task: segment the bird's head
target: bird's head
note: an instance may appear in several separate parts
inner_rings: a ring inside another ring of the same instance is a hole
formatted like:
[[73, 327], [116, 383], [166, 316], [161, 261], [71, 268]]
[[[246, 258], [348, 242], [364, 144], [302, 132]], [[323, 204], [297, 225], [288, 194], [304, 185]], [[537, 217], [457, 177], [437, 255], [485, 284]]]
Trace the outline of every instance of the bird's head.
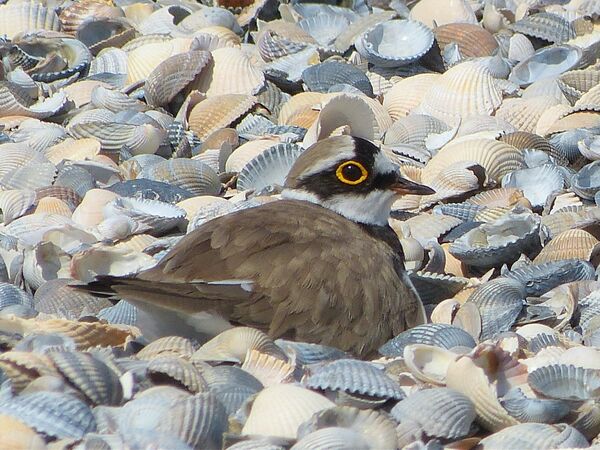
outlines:
[[365, 139], [344, 135], [324, 139], [311, 146], [296, 160], [287, 177], [282, 195], [284, 198], [308, 201], [320, 205], [338, 213], [355, 222], [373, 225], [387, 225], [391, 206], [398, 196], [409, 194], [429, 195], [435, 193], [432, 189], [403, 178], [398, 167], [377, 146]]

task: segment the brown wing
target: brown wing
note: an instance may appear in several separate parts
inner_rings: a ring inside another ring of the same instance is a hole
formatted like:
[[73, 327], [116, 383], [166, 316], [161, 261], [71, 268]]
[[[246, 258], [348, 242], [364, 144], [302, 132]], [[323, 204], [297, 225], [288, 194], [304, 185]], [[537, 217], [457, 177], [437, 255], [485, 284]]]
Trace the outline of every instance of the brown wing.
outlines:
[[[266, 329], [273, 336], [294, 335], [299, 339], [329, 344], [362, 353], [365, 348], [372, 349], [405, 328], [423, 322], [422, 307], [413, 288], [397, 274], [403, 264], [388, 245], [364, 232], [359, 226], [324, 208], [296, 201], [277, 201], [263, 206], [234, 213], [209, 222], [181, 239], [156, 267], [142, 273], [116, 291], [125, 297], [134, 295], [137, 299], [157, 303], [176, 310], [199, 311], [214, 309], [233, 321]], [[220, 282], [224, 280], [252, 280], [251, 290], [240, 288], [239, 284], [207, 285], [206, 282]], [[211, 295], [205, 292], [209, 286], [214, 291]], [[166, 296], [160, 295], [161, 291], [172, 294]]]

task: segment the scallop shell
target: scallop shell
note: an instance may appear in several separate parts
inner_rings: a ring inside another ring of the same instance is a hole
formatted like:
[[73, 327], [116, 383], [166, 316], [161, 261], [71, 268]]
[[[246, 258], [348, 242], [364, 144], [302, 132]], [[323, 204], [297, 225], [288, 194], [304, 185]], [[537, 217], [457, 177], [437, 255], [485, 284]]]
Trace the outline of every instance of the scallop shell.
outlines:
[[542, 394], [547, 397], [568, 400], [587, 400], [591, 398], [597, 398], [600, 394], [600, 379], [596, 370], [560, 364], [562, 365], [551, 365], [538, 368], [530, 373], [528, 378], [528, 382], [534, 390]]
[[35, 192], [31, 190], [7, 190], [0, 192], [0, 208], [2, 212], [3, 223], [7, 224], [27, 213], [33, 206], [35, 204], [36, 196]]
[[278, 144], [267, 149], [255, 157], [242, 168], [238, 174], [237, 187], [240, 190], [252, 189], [259, 191], [269, 186], [276, 185], [283, 186], [287, 174], [295, 161], [303, 151], [302, 148], [293, 144]]
[[419, 106], [418, 111], [436, 117], [451, 126], [457, 125], [460, 119], [479, 114], [490, 115], [502, 104], [502, 94], [488, 69], [481, 65], [470, 62], [465, 62], [452, 67], [441, 76], [425, 94]]
[[188, 191], [193, 195], [215, 195], [220, 193], [221, 187], [217, 174], [207, 165], [199, 161], [183, 159], [178, 159], [168, 160], [145, 168], [138, 174], [138, 179], [146, 178], [155, 181], [159, 181], [172, 184]]
[[510, 30], [554, 43], [563, 43], [575, 37], [575, 30], [570, 22], [558, 15], [545, 12], [533, 14], [515, 22], [509, 26]]
[[76, 33], [76, 37], [85, 44], [93, 55], [97, 55], [102, 50], [108, 48], [121, 47], [136, 36], [136, 31], [128, 21], [120, 18], [110, 18], [99, 18], [89, 19], [80, 24]]
[[146, 227], [150, 230], [150, 234], [157, 235], [165, 234], [166, 232], [183, 224], [185, 220], [185, 211], [177, 206], [167, 203], [155, 200], [128, 198], [119, 197], [104, 206], [104, 214], [105, 218], [117, 216], [123, 217], [124, 216], [129, 217], [138, 223]]
[[[165, 42], [151, 42], [129, 50], [127, 54], [127, 81], [130, 83], [135, 83], [146, 79], [155, 68], [165, 60], [171, 56], [189, 50], [189, 41], [178, 41], [175, 39]], [[134, 41], [129, 41], [130, 45]]]
[[369, 97], [373, 97], [373, 90], [370, 81], [364, 72], [352, 65], [334, 61], [329, 61], [311, 66], [304, 70], [301, 78], [309, 91], [327, 93], [332, 86], [339, 84], [347, 84], [358, 89]]
[[467, 333], [461, 329], [455, 326], [444, 324], [426, 324], [417, 326], [398, 335], [379, 348], [379, 353], [385, 356], [390, 357], [401, 356], [406, 346], [412, 344], [425, 344], [447, 349], [458, 347], [474, 348], [476, 344], [472, 337]]
[[123, 11], [102, 1], [88, 0], [72, 4], [60, 11], [59, 18], [61, 26], [61, 30], [67, 34], [74, 35], [78, 27], [88, 18], [109, 18], [124, 17]]
[[111, 306], [112, 303], [106, 299], [94, 296], [87, 292], [74, 290], [68, 285], [73, 281], [69, 279], [56, 279], [45, 282], [37, 289], [34, 297], [35, 309], [40, 312], [51, 314], [61, 317], [78, 319], [82, 315], [90, 315], [95, 314], [104, 308]]
[[356, 40], [355, 45], [358, 52], [371, 63], [380, 67], [396, 67], [412, 63], [426, 54], [433, 44], [434, 36], [430, 29], [418, 21], [404, 20], [392, 20], [379, 24], [360, 35]]
[[93, 404], [98, 405], [117, 405], [123, 400], [123, 392], [118, 376], [111, 368], [101, 361], [90, 354], [73, 352], [51, 352], [49, 356], [55, 366], [64, 377], [85, 395], [88, 400]]
[[420, 74], [406, 78], [394, 84], [392, 88], [384, 95], [383, 105], [386, 110], [392, 119], [396, 120], [407, 115], [416, 107], [420, 104], [426, 94], [434, 85], [438, 83], [441, 76], [440, 74], [428, 74]]
[[229, 94], [254, 95], [258, 93], [265, 83], [263, 72], [253, 65], [248, 56], [239, 49], [235, 48], [220, 48], [212, 52], [213, 60], [202, 71], [198, 80], [197, 90], [206, 93], [207, 97]]
[[318, 344], [290, 341], [282, 339], [275, 340], [275, 344], [280, 348], [288, 355], [290, 359], [297, 361], [298, 364], [303, 365], [309, 365], [339, 359], [345, 359], [349, 357], [349, 355], [336, 348]]
[[72, 220], [75, 222], [85, 226], [93, 226], [99, 224], [104, 218], [103, 208], [107, 204], [117, 198], [118, 195], [106, 190], [96, 189], [92, 189], [87, 192], [81, 202], [73, 213]]
[[556, 100], [552, 97], [546, 96], [540, 96], [535, 98], [505, 99], [496, 112], [496, 117], [503, 119], [512, 124], [517, 130], [527, 132], [533, 133], [536, 129], [539, 119], [546, 110], [556, 104]]
[[588, 442], [584, 436], [574, 428], [565, 424], [552, 425], [533, 423], [528, 423], [511, 426], [487, 437], [480, 441], [479, 445], [483, 449], [489, 450], [511, 448], [528, 448], [532, 449], [553, 448], [587, 448]]
[[32, 333], [49, 334], [60, 334], [72, 338], [79, 349], [83, 349], [97, 345], [112, 346], [118, 347], [122, 346], [136, 335], [132, 329], [128, 329], [108, 325], [97, 322], [80, 322], [61, 319], [50, 319], [46, 320], [32, 319], [23, 319], [16, 317], [11, 317], [7, 318], [0, 318], [0, 330], [16, 330], [23, 335], [27, 335]]
[[251, 374], [265, 386], [295, 381], [294, 380], [294, 373], [296, 366], [292, 364], [272, 355], [262, 353], [256, 350], [249, 350], [241, 368], [245, 371]]
[[147, 373], [149, 378], [157, 384], [173, 384], [176, 386], [183, 386], [192, 393], [196, 393], [206, 391], [208, 387], [200, 372], [194, 364], [181, 358], [175, 357], [164, 356], [152, 359], [147, 366]]
[[247, 112], [256, 102], [256, 98], [251, 96], [235, 94], [226, 94], [212, 97], [201, 101], [193, 107], [189, 114], [188, 121], [190, 129], [196, 133], [200, 139], [204, 139], [214, 132], [221, 128], [225, 127]]
[[20, 392], [24, 389], [34, 380], [42, 376], [51, 375], [55, 375], [56, 371], [52, 365], [50, 360], [44, 355], [38, 353], [19, 351], [4, 352], [0, 357], [0, 367], [7, 378], [11, 380], [11, 390], [16, 393]]
[[472, 161], [482, 166], [486, 170], [486, 174], [489, 179], [499, 181], [505, 174], [517, 169], [523, 168], [524, 162], [524, 158], [521, 152], [511, 145], [489, 139], [474, 139], [463, 142], [451, 142], [443, 147], [429, 162], [423, 171], [421, 181], [425, 184], [431, 183], [445, 167], [460, 161]]
[[333, 15], [325, 14], [302, 19], [297, 24], [300, 28], [311, 35], [321, 46], [326, 47], [332, 46], [339, 35], [346, 30], [349, 24], [349, 20], [345, 17], [341, 15]]
[[524, 213], [518, 214], [510, 213], [488, 224], [483, 224], [460, 237], [453, 242], [450, 247], [450, 253], [460, 260], [468, 264], [484, 267], [491, 267], [506, 263], [511, 263], [517, 260], [521, 253], [529, 254], [539, 249], [541, 245], [539, 234], [539, 222], [531, 213]]
[[66, 94], [60, 91], [47, 98], [43, 98], [32, 104], [25, 104], [20, 102], [27, 100], [23, 92], [18, 92], [21, 88], [10, 82], [5, 81], [0, 83], [0, 105], [2, 117], [13, 115], [17, 115], [41, 119], [47, 118], [52, 116], [61, 110], [65, 105], [67, 101]]
[[51, 437], [64, 438], [70, 437], [79, 438], [83, 437], [86, 433], [95, 431], [96, 427], [94, 415], [87, 405], [73, 396], [52, 392], [39, 392], [16, 397], [8, 402], [0, 403], [0, 413], [15, 417], [37, 431]]
[[497, 395], [504, 395], [499, 389], [508, 389], [510, 385], [506, 386], [495, 386], [495, 380], [499, 377], [505, 376], [505, 371], [510, 370], [512, 375], [517, 378], [522, 378], [526, 371], [523, 365], [514, 365], [515, 361], [510, 359], [506, 353], [498, 349], [493, 348], [485, 344], [481, 344], [469, 354], [458, 358], [449, 365], [446, 378], [447, 387], [457, 390], [468, 397], [474, 405], [477, 416], [477, 422], [487, 430], [496, 431], [519, 423], [518, 421], [507, 413], [498, 400]]
[[490, 56], [497, 50], [498, 44], [491, 33], [483, 28], [472, 23], [452, 23], [439, 26], [434, 29], [435, 37], [440, 49], [444, 49], [449, 43], [456, 43], [461, 56], [465, 58], [470, 58]]
[[580, 196], [587, 199], [593, 199], [597, 191], [600, 190], [600, 185], [598, 169], [600, 162], [594, 161], [580, 169], [578, 173], [572, 178], [572, 189]]
[[316, 369], [304, 380], [304, 384], [308, 387], [312, 389], [339, 391], [379, 398], [385, 398], [402, 399], [405, 395], [400, 386], [383, 372], [370, 363], [356, 360], [346, 359], [340, 359], [328, 363]]
[[438, 347], [422, 344], [409, 344], [404, 349], [403, 355], [404, 361], [411, 374], [419, 380], [430, 384], [439, 385], [445, 384], [447, 371], [449, 366], [457, 355], [451, 351]]
[[582, 54], [581, 50], [577, 47], [566, 45], [560, 45], [558, 46], [546, 47], [537, 51], [530, 57], [522, 61], [513, 68], [509, 77], [509, 80], [521, 86], [526, 86], [538, 80], [555, 77], [576, 67], [581, 59]]
[[380, 11], [360, 17], [357, 17], [356, 20], [352, 20], [351, 24], [341, 33], [336, 37], [334, 45], [336, 50], [342, 53], [346, 52], [354, 43], [357, 37], [364, 32], [380, 23], [385, 22], [393, 18], [397, 14], [392, 11]]
[[[319, 440], [324, 445], [323, 439], [328, 439], [324, 434], [317, 434], [319, 430], [328, 430], [340, 432], [344, 435], [348, 430], [357, 433], [358, 441], [366, 440], [373, 448], [386, 449], [397, 448], [397, 440], [395, 426], [392, 420], [377, 411], [366, 411], [351, 407], [343, 406], [338, 406], [317, 413], [299, 429], [298, 435], [299, 441], [298, 448], [311, 448], [311, 445], [316, 445]], [[357, 444], [349, 444], [353, 447]]]
[[177, 30], [177, 25], [192, 13], [192, 9], [183, 5], [172, 5], [164, 6], [156, 10], [142, 21], [138, 26], [140, 32], [145, 35], [152, 34], [171, 34]]
[[464, 0], [450, 0], [445, 8], [441, 9], [435, 0], [422, 0], [411, 9], [410, 18], [414, 20], [419, 20], [431, 27], [443, 25], [451, 23], [478, 23], [472, 8], [468, 2]]
[[309, 390], [291, 384], [282, 384], [265, 388], [257, 396], [252, 404], [250, 412], [242, 430], [242, 435], [256, 435], [277, 436], [286, 438], [295, 439], [297, 434], [298, 428], [301, 424], [312, 417], [314, 413], [333, 407], [333, 403], [323, 396]]
[[262, 353], [275, 356], [283, 360], [287, 359], [282, 350], [278, 348], [266, 334], [256, 329], [244, 327], [237, 327], [224, 331], [203, 345], [193, 354], [192, 359], [199, 361], [221, 361], [242, 363], [250, 350], [256, 350]]
[[591, 259], [596, 251], [596, 247], [599, 241], [592, 235], [584, 230], [576, 229], [563, 231], [555, 237], [545, 246], [534, 260], [535, 264], [568, 259], [579, 259], [587, 261]]
[[137, 358], [150, 360], [161, 357], [177, 357], [188, 358], [192, 356], [194, 350], [190, 340], [179, 336], [166, 336], [153, 341], [137, 353]]
[[449, 130], [448, 126], [438, 119], [424, 115], [414, 114], [409, 116], [396, 119], [390, 128], [385, 132], [384, 143], [390, 145], [403, 143], [401, 144], [415, 145], [419, 147], [425, 148], [427, 140], [430, 136], [439, 134]]
[[192, 51], [172, 56], [157, 66], [148, 76], [145, 82], [144, 91], [148, 104], [155, 106], [159, 106], [167, 104], [181, 91], [197, 77], [205, 66], [209, 63], [211, 56], [210, 52], [200, 51]]
[[569, 403], [561, 400], [531, 398], [525, 396], [521, 389], [514, 388], [505, 395], [501, 401], [502, 406], [506, 409], [509, 414], [522, 422], [557, 423], [569, 413], [570, 409]]
[[476, 417], [474, 406], [466, 396], [454, 390], [446, 388], [432, 388], [413, 393], [395, 405], [391, 412], [392, 416], [400, 423], [415, 422], [426, 435], [435, 437], [455, 440], [467, 436], [472, 424]]
[[503, 273], [503, 276], [518, 280], [525, 285], [526, 292], [528, 296], [539, 296], [562, 284], [568, 283], [581, 280], [590, 280], [594, 279], [595, 274], [593, 266], [587, 262], [575, 259], [569, 260], [554, 261], [527, 266]]
[[525, 299], [525, 286], [520, 281], [500, 277], [487, 282], [476, 288], [467, 301], [476, 304], [479, 309], [481, 320], [481, 332], [480, 339], [483, 340], [493, 338], [499, 334], [510, 329], [522, 310]]
[[528, 149], [533, 149], [545, 152], [559, 164], [564, 166], [568, 165], [568, 159], [547, 140], [537, 134], [520, 131], [517, 131], [512, 133], [506, 134], [500, 137], [499, 140], [507, 143], [521, 150]]
[[[503, 187], [509, 187], [521, 189], [526, 197], [534, 207], [540, 207], [545, 205], [548, 198], [553, 192], [560, 191], [564, 186], [565, 182], [563, 173], [555, 165], [545, 164], [540, 166], [527, 169], [517, 170], [505, 175], [502, 180]], [[532, 180], [544, 180], [536, 184], [532, 183]]]
[[12, 40], [18, 33], [41, 29], [46, 30], [58, 31], [60, 27], [59, 19], [55, 12], [41, 3], [32, 0], [7, 4], [0, 6], [0, 34], [5, 35]]
[[583, 93], [587, 92], [594, 87], [600, 82], [600, 71], [592, 68], [581, 70], [573, 70], [565, 72], [558, 77], [557, 82], [564, 95], [571, 103], [575, 103], [582, 95]]

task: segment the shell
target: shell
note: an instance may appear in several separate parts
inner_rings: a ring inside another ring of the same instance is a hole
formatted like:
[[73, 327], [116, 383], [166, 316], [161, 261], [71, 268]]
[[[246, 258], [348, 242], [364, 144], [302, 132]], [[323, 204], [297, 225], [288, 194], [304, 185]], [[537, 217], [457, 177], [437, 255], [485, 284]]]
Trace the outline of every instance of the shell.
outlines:
[[154, 359], [159, 357], [172, 356], [187, 358], [191, 357], [193, 353], [193, 347], [191, 341], [185, 338], [178, 336], [166, 336], [158, 339], [152, 342], [138, 352], [136, 356], [141, 359]]
[[285, 438], [296, 439], [298, 428], [302, 423], [311, 418], [314, 413], [333, 407], [333, 403], [323, 396], [298, 386], [287, 384], [282, 384], [265, 388], [257, 395], [252, 404], [250, 412], [242, 430], [243, 435], [257, 435], [277, 436]]
[[206, 93], [207, 97], [229, 94], [254, 95], [258, 93], [265, 83], [265, 79], [262, 71], [253, 65], [250, 59], [240, 49], [234, 48], [220, 48], [212, 52], [213, 59], [202, 71], [198, 79], [197, 89], [201, 92]]
[[[563, 173], [555, 165], [547, 164], [532, 168], [517, 170], [505, 175], [502, 180], [503, 187], [509, 187], [521, 189], [526, 197], [534, 207], [540, 207], [545, 205], [548, 197], [553, 193], [561, 190], [564, 186], [565, 182]], [[544, 180], [541, 182], [533, 184], [531, 180]]]
[[447, 349], [451, 349], [455, 347], [460, 347], [473, 348], [476, 344], [472, 337], [467, 333], [458, 327], [446, 324], [428, 324], [417, 326], [398, 335], [379, 348], [379, 353], [388, 357], [403, 356], [404, 349], [407, 345], [416, 344], [425, 344]]
[[15, 417], [37, 431], [52, 437], [63, 438], [73, 437], [82, 438], [86, 433], [95, 431], [96, 427], [94, 415], [86, 404], [72, 396], [53, 392], [38, 392], [19, 396], [7, 402], [0, 403], [0, 413]]
[[535, 391], [540, 393], [547, 397], [566, 400], [587, 400], [591, 398], [597, 398], [600, 394], [600, 379], [596, 370], [560, 364], [562, 365], [551, 365], [538, 368], [531, 372], [528, 378], [528, 382]]
[[467, 436], [471, 426], [476, 417], [475, 409], [470, 400], [464, 395], [454, 390], [446, 388], [433, 388], [415, 392], [395, 405], [391, 412], [392, 416], [400, 423], [415, 422], [427, 436], [450, 439], [458, 439]]
[[489, 70], [481, 65], [470, 62], [465, 62], [452, 67], [441, 76], [428, 91], [423, 98], [417, 110], [435, 117], [452, 126], [458, 125], [460, 119], [479, 114], [490, 115], [502, 104], [502, 92], [497, 86]]
[[0, 439], [5, 447], [8, 449], [12, 449], [27, 448], [33, 450], [42, 450], [46, 448], [44, 441], [33, 429], [26, 425], [22, 421], [7, 415], [0, 415]]
[[477, 21], [473, 10], [468, 1], [462, 0], [450, 0], [445, 8], [441, 9], [435, 0], [422, 0], [411, 9], [410, 18], [414, 20], [419, 20], [431, 27], [457, 22], [476, 23]]
[[496, 279], [489, 281], [476, 288], [467, 301], [477, 304], [481, 317], [481, 340], [493, 338], [499, 334], [510, 329], [522, 310], [525, 297], [525, 291], [524, 286], [519, 281], [500, 277]]
[[539, 249], [541, 245], [539, 234], [539, 222], [531, 213], [524, 213], [518, 214], [510, 213], [488, 224], [483, 224], [460, 237], [453, 242], [450, 247], [450, 253], [464, 263], [482, 267], [491, 267], [516, 261], [521, 253], [532, 253]]
[[419, 380], [428, 383], [436, 385], [441, 385], [445, 384], [447, 371], [449, 366], [457, 355], [450, 351], [437, 347], [424, 344], [410, 344], [405, 347], [403, 354], [404, 361], [411, 374]]
[[488, 437], [481, 440], [479, 444], [482, 449], [525, 448], [584, 448], [588, 446], [587, 440], [581, 433], [571, 426], [564, 424], [552, 425], [531, 423], [511, 426]]
[[340, 84], [347, 84], [358, 89], [369, 97], [373, 97], [373, 90], [370, 81], [364, 72], [355, 66], [334, 61], [328, 61], [323, 63], [311, 66], [304, 70], [302, 74], [302, 79], [309, 91], [327, 93], [331, 87]]
[[521, 389], [517, 388], [513, 388], [502, 398], [501, 403], [510, 415], [523, 422], [557, 423], [569, 413], [570, 409], [569, 403], [561, 400], [530, 398], [525, 396]]
[[586, 261], [576, 260], [561, 260], [527, 266], [503, 273], [503, 276], [520, 281], [525, 287], [527, 296], [540, 296], [560, 285], [574, 281], [594, 279], [595, 273], [593, 266]]
[[302, 148], [293, 144], [278, 144], [267, 149], [259, 154], [246, 164], [239, 172], [237, 183], [237, 188], [240, 190], [253, 189], [259, 191], [269, 186], [276, 185], [282, 186], [289, 170], [299, 155], [303, 152]]
[[574, 191], [583, 198], [589, 199], [593, 199], [597, 191], [600, 190], [600, 183], [597, 181], [598, 177], [597, 173], [600, 162], [595, 161], [581, 168], [578, 173], [572, 178], [572, 186]]
[[392, 119], [396, 120], [407, 115], [420, 104], [426, 94], [435, 84], [439, 82], [440, 74], [428, 74], [420, 74], [406, 78], [395, 83], [389, 91], [385, 93], [383, 103], [384, 107]]
[[148, 104], [155, 106], [159, 106], [167, 104], [182, 90], [196, 78], [207, 64], [210, 62], [211, 56], [210, 52], [200, 51], [191, 51], [172, 56], [160, 64], [150, 73], [146, 79], [144, 87], [144, 92]]
[[92, 404], [99, 405], [117, 405], [123, 400], [123, 390], [117, 374], [107, 365], [103, 362], [90, 354], [73, 352], [51, 352], [49, 356], [55, 366], [62, 375], [72, 384], [83, 393]]
[[221, 186], [217, 174], [207, 165], [199, 161], [183, 159], [180, 158], [166, 161], [146, 167], [139, 174], [137, 179], [148, 179], [172, 184], [188, 191], [193, 195], [215, 195], [221, 192]]
[[347, 358], [349, 355], [340, 350], [333, 347], [318, 344], [297, 342], [279, 339], [274, 342], [292, 359], [295, 360], [302, 365], [309, 365], [339, 359]]
[[556, 100], [552, 97], [548, 96], [540, 96], [532, 98], [508, 99], [504, 100], [501, 106], [496, 112], [496, 117], [503, 119], [512, 124], [517, 130], [527, 132], [533, 133], [536, 129], [539, 119], [546, 110], [556, 104]]
[[355, 43], [357, 51], [372, 64], [381, 67], [396, 67], [412, 63], [424, 56], [433, 45], [434, 37], [430, 29], [418, 21], [404, 20], [392, 20], [381, 23], [370, 29], [358, 37]]
[[147, 228], [152, 235], [160, 235], [184, 223], [186, 214], [184, 210], [174, 205], [156, 200], [128, 198], [119, 197], [107, 204], [104, 208], [104, 216], [108, 219], [112, 217], [129, 217], [142, 226], [142, 228]]
[[33, 1], [23, 1], [0, 6], [0, 17], [3, 17], [0, 21], [0, 34], [5, 35], [11, 40], [19, 33], [29, 31], [33, 29], [58, 31], [60, 28], [59, 18], [53, 10], [40, 3]]
[[379, 398], [392, 398], [398, 400], [404, 398], [405, 394], [397, 383], [386, 375], [383, 371], [379, 370], [370, 363], [366, 362], [348, 359], [340, 359], [328, 363], [316, 369], [304, 380], [304, 384], [308, 387], [314, 389], [339, 391]]
[[560, 45], [552, 47], [546, 47], [536, 51], [533, 55], [517, 64], [510, 73], [509, 80], [521, 86], [526, 86], [538, 80], [555, 77], [576, 67], [580, 60], [582, 55], [581, 50], [577, 47], [566, 45]]
[[62, 317], [77, 319], [83, 315], [88, 315], [95, 314], [102, 309], [112, 305], [112, 303], [106, 299], [94, 296], [87, 292], [74, 290], [69, 286], [72, 281], [71, 279], [58, 279], [46, 281], [38, 288], [34, 296], [35, 307], [37, 311]]
[[533, 14], [515, 22], [508, 27], [512, 30], [530, 36], [548, 41], [552, 43], [563, 43], [575, 37], [575, 30], [570, 22], [558, 15], [550, 13], [542, 12], [541, 13]]
[[236, 362], [240, 363], [244, 361], [249, 350], [257, 350], [263, 353], [272, 355], [284, 360], [288, 359], [283, 352], [273, 342], [266, 334], [256, 329], [244, 327], [239, 327], [224, 331], [203, 345], [193, 354], [192, 359], [199, 361], [217, 361]]
[[256, 350], [249, 350], [241, 368], [245, 371], [253, 375], [265, 386], [269, 386], [282, 383], [293, 381], [294, 377], [295, 366], [275, 356], [262, 353]]
[[188, 119], [190, 130], [197, 134], [200, 139], [204, 139], [214, 132], [232, 123], [250, 109], [256, 101], [255, 97], [236, 94], [227, 94], [229, 95], [215, 96], [211, 97], [196, 104], [190, 112]]
[[439, 26], [434, 29], [435, 37], [440, 49], [444, 49], [449, 44], [456, 43], [461, 56], [465, 58], [472, 58], [490, 56], [495, 52], [498, 47], [498, 43], [490, 32], [479, 26], [471, 23], [451, 23]]
[[150, 380], [155, 382], [156, 384], [171, 383], [177, 386], [183, 386], [192, 393], [196, 393], [206, 391], [208, 386], [197, 367], [190, 362], [178, 357], [163, 356], [154, 358], [150, 361], [147, 367], [147, 374]]
[[577, 229], [564, 231], [556, 236], [545, 246], [534, 260], [534, 264], [538, 264], [551, 261], [557, 261], [567, 259], [579, 259], [588, 261], [592, 258], [596, 251], [596, 246], [599, 241], [591, 234], [583, 230]]

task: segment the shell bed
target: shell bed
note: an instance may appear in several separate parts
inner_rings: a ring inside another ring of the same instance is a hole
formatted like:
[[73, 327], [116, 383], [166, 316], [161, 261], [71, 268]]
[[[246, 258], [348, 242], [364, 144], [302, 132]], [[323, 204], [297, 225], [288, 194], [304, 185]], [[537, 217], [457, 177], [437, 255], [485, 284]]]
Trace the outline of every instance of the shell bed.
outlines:
[[[523, 449], [600, 448], [600, 193], [600, 0], [343, 0], [320, 3], [268, 0], [9, 0], [0, 7], [0, 448], [42, 450], [199, 449], [265, 450], [370, 449]], [[377, 360], [362, 361], [335, 348], [271, 338], [255, 328], [235, 327], [205, 342], [176, 336], [173, 328], [122, 300], [116, 303], [67, 286], [76, 280], [89, 281], [99, 274], [126, 275], [152, 267], [180, 237], [215, 217], [277, 200], [287, 174], [297, 157], [313, 143], [341, 132], [374, 141], [398, 164], [406, 177], [434, 188], [433, 196], [406, 196], [394, 204], [390, 223], [402, 243], [410, 276], [426, 307], [430, 323], [407, 330], [380, 347]]]

